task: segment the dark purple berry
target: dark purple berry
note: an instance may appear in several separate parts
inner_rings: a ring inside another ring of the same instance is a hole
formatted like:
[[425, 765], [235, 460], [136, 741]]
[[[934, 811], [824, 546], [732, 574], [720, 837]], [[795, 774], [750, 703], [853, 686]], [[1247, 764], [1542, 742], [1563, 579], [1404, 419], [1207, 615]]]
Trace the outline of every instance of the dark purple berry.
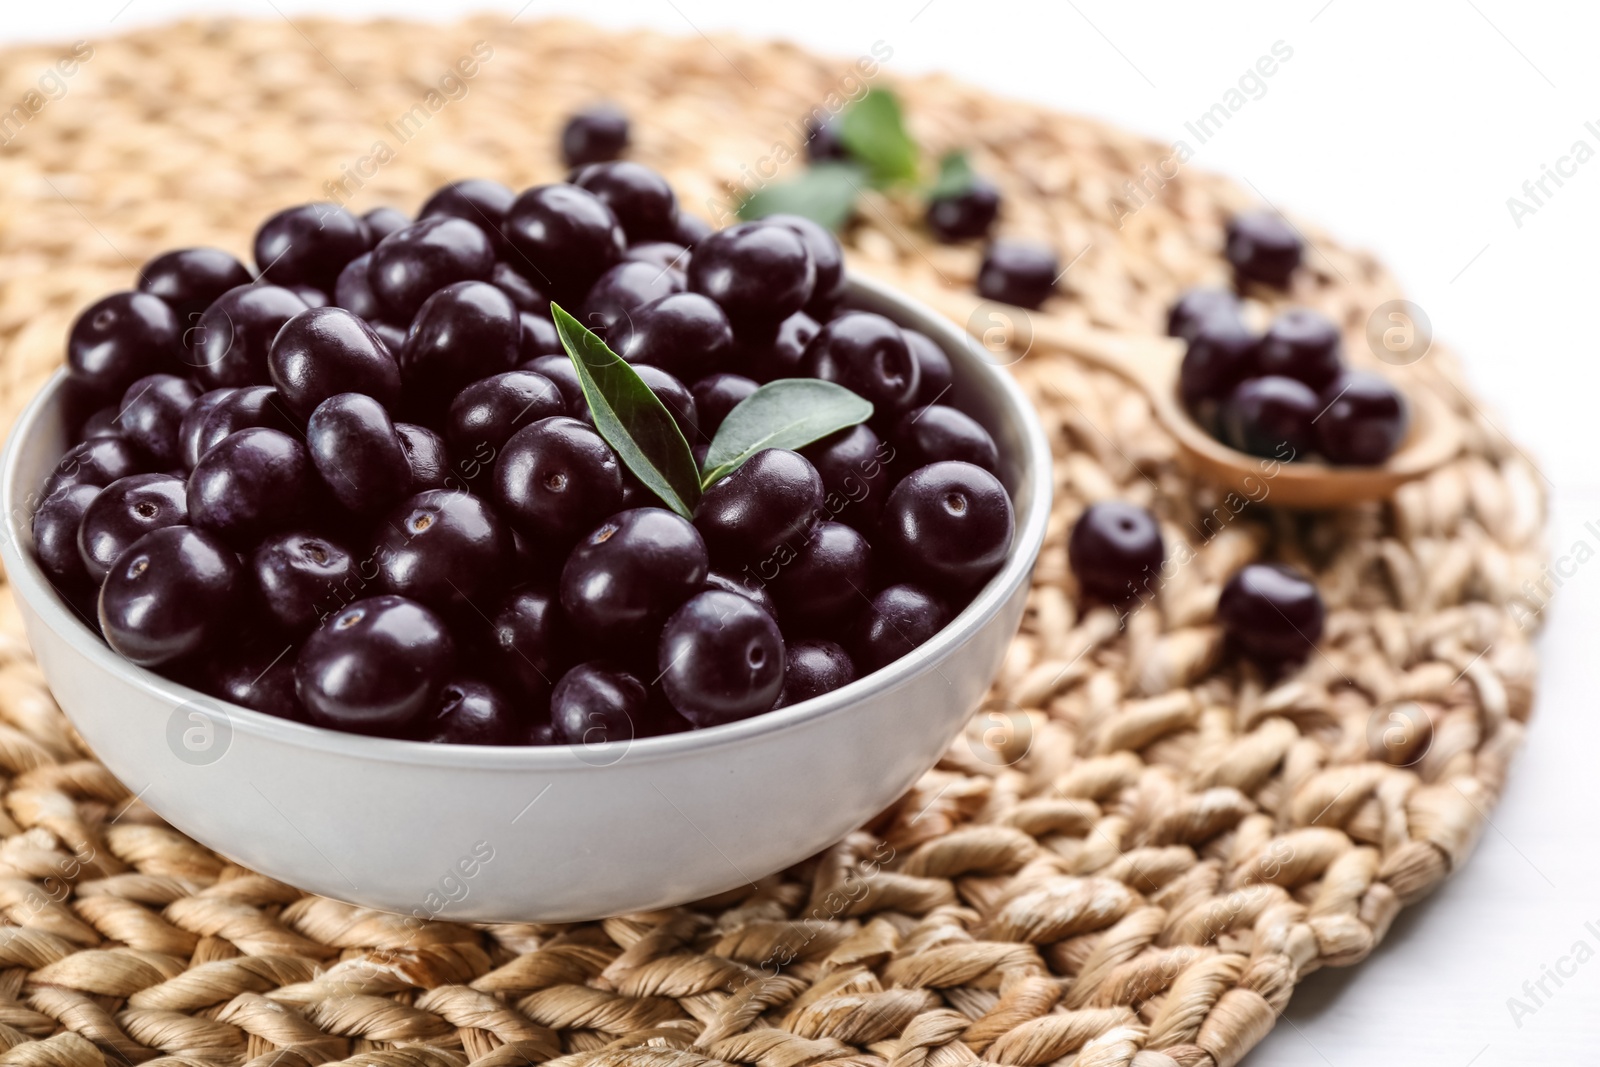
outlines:
[[264, 534], [294, 525], [309, 509], [316, 477], [308, 452], [300, 442], [277, 430], [255, 427], [232, 434], [207, 451], [188, 477], [187, 504], [191, 523], [243, 548], [255, 544]]
[[919, 369], [919, 384], [914, 403], [920, 405], [939, 403], [946, 399], [953, 384], [953, 370], [949, 357], [938, 343], [920, 331], [903, 328], [904, 339]]
[[1061, 272], [1058, 257], [1052, 248], [1035, 242], [1016, 240], [996, 240], [986, 247], [975, 287], [982, 298], [1030, 309], [1037, 309], [1054, 293], [1056, 280]]
[[986, 237], [997, 219], [1001, 201], [999, 190], [990, 180], [976, 176], [970, 185], [958, 191], [930, 198], [925, 215], [928, 228], [938, 240], [949, 243]]
[[362, 218], [372, 233], [374, 244], [412, 224], [414, 220], [399, 210], [389, 206], [380, 206], [365, 213]]
[[377, 321], [368, 323], [372, 330], [384, 343], [391, 353], [397, 356], [403, 351], [408, 334], [408, 329], [388, 322]]
[[612, 515], [579, 541], [566, 560], [560, 582], [561, 607], [579, 630], [592, 639], [604, 642], [635, 641], [644, 637], [702, 585], [708, 572], [706, 547], [695, 527], [677, 515], [662, 508], [636, 508]]
[[1092, 596], [1115, 603], [1135, 598], [1146, 599], [1157, 591], [1165, 555], [1163, 539], [1157, 521], [1148, 510], [1122, 501], [1104, 500], [1089, 505], [1074, 524], [1067, 546], [1069, 566], [1081, 589]]
[[372, 247], [372, 234], [365, 222], [342, 207], [328, 203], [312, 203], [286, 209], [270, 217], [257, 232], [254, 243], [254, 256], [262, 277], [273, 284], [285, 286], [305, 284], [326, 292], [332, 291], [339, 273], [346, 264]]
[[524, 311], [519, 314], [518, 359], [522, 364], [544, 356], [555, 355], [566, 361], [565, 351], [549, 313], [545, 310], [536, 312]]
[[800, 215], [777, 214], [765, 217], [766, 222], [785, 226], [795, 231], [802, 239], [813, 262], [815, 277], [812, 295], [804, 307], [817, 319], [825, 319], [829, 316], [844, 287], [844, 262], [842, 248], [833, 233], [813, 220]]
[[702, 728], [739, 720], [770, 709], [781, 691], [784, 672], [784, 643], [776, 622], [749, 598], [725, 591], [709, 591], [693, 596], [670, 617], [661, 633], [658, 656], [660, 682], [672, 706], [692, 724]]
[[360, 563], [343, 547], [327, 538], [302, 530], [273, 534], [258, 544], [248, 558], [248, 566], [259, 602], [271, 624], [287, 632], [305, 632], [319, 625], [326, 616], [361, 596], [367, 584], [360, 574]]
[[540, 542], [559, 545], [568, 542], [623, 506], [622, 468], [615, 453], [593, 428], [569, 416], [544, 419], [518, 430], [508, 440], [495, 465], [494, 498], [507, 519], [519, 532]]
[[469, 678], [458, 678], [442, 686], [436, 706], [417, 723], [414, 736], [416, 740], [434, 743], [501, 746], [516, 744], [526, 730], [525, 717], [504, 694], [484, 682]]
[[[186, 423], [179, 433], [186, 434], [183, 458], [187, 469], [192, 471], [204, 454], [221, 441], [242, 430], [254, 427], [273, 429], [292, 435], [299, 433], [282, 399], [273, 387], [264, 385], [213, 391], [221, 394], [202, 412], [197, 423]], [[208, 392], [195, 404], [200, 406]]]
[[851, 527], [838, 522], [822, 522], [816, 527], [809, 540], [800, 545], [791, 559], [776, 561], [775, 573], [769, 581], [787, 627], [792, 622], [804, 628], [817, 628], [865, 607], [870, 577], [871, 549], [865, 537]]
[[1342, 340], [1338, 326], [1323, 314], [1307, 308], [1289, 308], [1276, 317], [1258, 343], [1255, 355], [1255, 373], [1293, 378], [1304, 383], [1315, 391], [1321, 391], [1339, 375], [1342, 369]]
[[515, 558], [510, 530], [480, 497], [461, 491], [429, 490], [406, 500], [392, 511], [379, 530], [374, 554], [378, 588], [442, 610], [487, 602], [505, 586]]
[[718, 373], [699, 379], [690, 391], [695, 401], [701, 432], [709, 438], [713, 437], [728, 414], [740, 403], [756, 391], [760, 386], [752, 379], [737, 374]]
[[890, 493], [880, 522], [882, 530], [878, 544], [885, 557], [937, 590], [964, 591], [979, 585], [1000, 569], [1011, 546], [1014, 530], [1012, 503], [1003, 486], [991, 473], [969, 463], [946, 461], [923, 467], [906, 476]]
[[160, 474], [141, 474], [121, 479], [102, 489], [84, 511], [78, 531], [77, 542], [85, 571], [95, 583], [102, 581], [120, 554], [146, 534], [156, 529], [188, 524], [184, 482], [176, 477]]
[[914, 409], [902, 417], [894, 433], [896, 459], [900, 469], [910, 471], [939, 461], [956, 460], [974, 464], [994, 474], [999, 468], [998, 450], [990, 434], [972, 417], [957, 409], [941, 403]]
[[582, 166], [570, 178], [572, 183], [594, 194], [610, 208], [622, 226], [629, 242], [670, 240], [675, 232], [677, 201], [672, 188], [658, 172], [632, 161], [608, 161]]
[[1303, 251], [1301, 237], [1281, 215], [1268, 209], [1237, 214], [1227, 223], [1225, 253], [1240, 282], [1254, 281], [1278, 288], [1287, 288], [1292, 273], [1300, 264]]
[[1383, 463], [1400, 447], [1410, 427], [1410, 409], [1406, 398], [1384, 378], [1371, 372], [1349, 370], [1324, 388], [1319, 401], [1323, 411], [1315, 423], [1317, 448], [1329, 463], [1344, 465], [1374, 465]]
[[312, 462], [325, 485], [341, 506], [355, 514], [371, 515], [389, 508], [411, 493], [412, 472], [405, 450], [385, 408], [369, 396], [350, 392], [333, 395], [318, 405], [307, 422], [306, 442]]
[[102, 436], [120, 436], [120, 402], [99, 408], [86, 419], [78, 434], [79, 441]]
[[350, 392], [365, 394], [387, 408], [393, 406], [400, 397], [401, 372], [393, 354], [364, 321], [342, 308], [325, 307], [306, 310], [286, 323], [272, 344], [268, 361], [272, 382], [290, 413], [298, 419], [308, 419], [317, 406], [334, 395]]
[[807, 157], [811, 162], [848, 161], [851, 157], [839, 136], [837, 122], [828, 120], [819, 121], [813, 118], [807, 120], [805, 125], [807, 130], [806, 151]]
[[408, 397], [417, 407], [429, 410], [447, 407], [451, 396], [469, 382], [513, 369], [519, 361], [520, 320], [515, 306], [502, 290], [485, 282], [469, 281], [450, 284], [431, 295], [413, 320], [404, 350], [398, 355]]
[[621, 260], [627, 241], [615, 214], [601, 199], [586, 190], [567, 184], [535, 186], [521, 193], [508, 213], [504, 233], [515, 252], [512, 262], [557, 299], [580, 297], [608, 267]]
[[98, 612], [102, 631], [110, 647], [132, 662], [147, 667], [167, 663], [198, 652], [234, 623], [242, 585], [240, 567], [234, 554], [215, 536], [190, 526], [171, 526], [151, 531], [128, 547], [114, 562], [101, 588]]
[[490, 282], [506, 294], [520, 312], [537, 314], [548, 318], [550, 301], [547, 296], [536, 287], [522, 274], [504, 261], [496, 263], [491, 273]]
[[675, 273], [682, 280], [686, 281], [688, 263], [690, 256], [686, 247], [674, 241], [668, 240], [632, 242], [624, 253], [624, 260], [649, 263], [660, 269]]
[[100, 486], [85, 484], [67, 485], [45, 498], [34, 513], [31, 524], [35, 552], [43, 569], [56, 584], [71, 588], [85, 586], [90, 582], [78, 545], [78, 534], [85, 512], [102, 491]]
[[202, 431], [210, 414], [220, 403], [235, 391], [232, 387], [213, 390], [200, 394], [184, 413], [179, 429], [178, 438], [179, 460], [184, 471], [192, 470], [203, 451], [201, 447]]
[[141, 449], [158, 467], [171, 468], [180, 462], [179, 432], [185, 413], [198, 397], [198, 391], [188, 380], [169, 374], [156, 374], [139, 379], [129, 386], [122, 397], [117, 423], [120, 434]]
[[647, 716], [648, 694], [642, 682], [631, 673], [604, 662], [594, 661], [574, 666], [557, 682], [551, 697], [551, 721], [555, 740], [561, 743], [591, 747], [626, 743], [643, 734]]
[[394, 424], [395, 431], [406, 457], [411, 476], [408, 490], [411, 495], [430, 489], [445, 489], [450, 472], [449, 455], [443, 438], [433, 431], [420, 425], [400, 422]]
[[[633, 368], [641, 380], [657, 397], [672, 415], [676, 424], [686, 441], [694, 442], [700, 439], [701, 434], [696, 403], [688, 389], [677, 378], [658, 367], [649, 365], [640, 365]], [[589, 413], [586, 404], [584, 411], [586, 417]]]
[[704, 586], [703, 591], [717, 590], [735, 593], [749, 598], [775, 619], [779, 616], [776, 604], [765, 582], [755, 577], [747, 567], [738, 577], [714, 571], [708, 573]]
[[1317, 428], [1314, 423], [1322, 406], [1317, 394], [1301, 381], [1279, 375], [1247, 379], [1236, 388], [1221, 410], [1221, 439], [1233, 448], [1258, 456], [1292, 460], [1314, 448]]
[[582, 304], [579, 320], [619, 352], [629, 347], [632, 333], [637, 329], [636, 316], [642, 307], [684, 290], [683, 280], [674, 272], [641, 262], [624, 260], [607, 269], [591, 286]]
[[767, 562], [787, 542], [800, 542], [815, 523], [823, 503], [823, 483], [817, 472], [801, 454], [783, 449], [765, 449], [707, 488], [696, 511], [695, 524], [714, 558], [721, 562]]
[[1270, 663], [1304, 659], [1323, 633], [1325, 610], [1316, 585], [1300, 571], [1283, 564], [1253, 563], [1243, 567], [1228, 580], [1219, 597], [1217, 615], [1228, 637], [1248, 655], [1259, 661]]
[[368, 252], [351, 261], [340, 273], [333, 294], [333, 304], [371, 323], [382, 320], [385, 313], [370, 285], [370, 274], [372, 253]]
[[482, 444], [487, 444], [494, 453], [499, 453], [511, 436], [524, 427], [540, 420], [565, 414], [566, 404], [558, 387], [547, 378], [532, 371], [518, 370], [490, 376], [469, 384], [457, 394], [449, 409], [447, 430], [450, 442], [458, 452], [470, 454]]
[[64, 487], [76, 485], [106, 486], [117, 480], [146, 470], [145, 460], [131, 444], [119, 435], [90, 438], [69, 449], [57, 463], [43, 485], [41, 495], [48, 497]]
[[569, 168], [617, 159], [629, 143], [629, 123], [626, 115], [614, 105], [607, 103], [596, 103], [576, 112], [567, 120], [561, 135], [561, 147], [563, 159]]
[[138, 290], [161, 298], [173, 309], [183, 330], [195, 326], [201, 314], [228, 290], [250, 283], [253, 279], [248, 269], [229, 253], [217, 248], [200, 247], [173, 250], [162, 254], [145, 263], [139, 271]]
[[422, 604], [397, 596], [378, 596], [356, 601], [341, 610], [308, 636], [298, 655], [295, 670], [297, 695], [315, 723], [340, 729], [397, 736], [433, 706], [455, 663], [454, 643], [440, 618]]
[[142, 292], [118, 292], [105, 297], [78, 315], [69, 336], [67, 359], [72, 376], [106, 397], [121, 392], [131, 383], [147, 375], [175, 369], [182, 349], [180, 319], [170, 306], [157, 296]]
[[1180, 394], [1186, 407], [1202, 421], [1207, 421], [1208, 408], [1225, 401], [1241, 381], [1254, 375], [1257, 337], [1240, 319], [1224, 315], [1210, 317], [1198, 323], [1189, 342], [1180, 370]]
[[420, 221], [383, 239], [373, 250], [368, 282], [392, 322], [410, 323], [426, 299], [445, 286], [457, 282], [489, 279], [495, 264], [495, 252], [490, 237], [479, 227], [459, 218], [442, 216]]
[[333, 302], [328, 292], [308, 285], [293, 285], [286, 287], [305, 302], [308, 308], [318, 308], [331, 306]]
[[734, 335], [727, 318], [719, 305], [702, 294], [681, 292], [668, 295], [640, 307], [631, 314], [633, 329], [614, 350], [631, 363], [656, 366], [685, 380], [693, 379], [726, 362], [734, 349]]
[[941, 601], [919, 587], [903, 584], [889, 586], [874, 595], [855, 632], [851, 655], [860, 675], [869, 674], [909, 654], [943, 629], [950, 619], [948, 610]]
[[296, 652], [293, 642], [276, 633], [262, 632], [231, 639], [204, 657], [195, 680], [197, 687], [217, 698], [280, 718], [303, 723], [308, 719], [295, 691], [294, 671]]
[[587, 411], [588, 407], [577, 372], [568, 356], [563, 351], [539, 356], [523, 364], [520, 369], [527, 370], [540, 374], [554, 383], [560, 391], [569, 412], [582, 413]]
[[855, 680], [856, 670], [850, 656], [839, 644], [825, 640], [801, 640], [788, 643], [786, 649], [786, 664], [782, 690], [774, 708], [787, 707], [841, 688]]
[[803, 237], [796, 230], [777, 222], [759, 221], [739, 223], [710, 235], [697, 245], [689, 266], [689, 289], [710, 297], [721, 306], [737, 330], [770, 328], [804, 307], [813, 295], [817, 272]]
[[266, 384], [269, 380], [268, 357], [272, 343], [285, 323], [308, 309], [306, 302], [288, 289], [273, 285], [256, 284], [238, 287], [225, 293], [200, 317], [199, 324], [191, 334], [191, 350], [185, 358], [197, 382], [206, 389]]
[[418, 212], [418, 220], [436, 217], [457, 217], [472, 223], [492, 236], [498, 234], [516, 194], [507, 186], [499, 182], [485, 179], [465, 179], [449, 183], [435, 191]]
[[900, 328], [884, 316], [868, 312], [847, 312], [828, 322], [807, 347], [802, 366], [806, 375], [842, 385], [872, 403], [879, 414], [892, 414], [910, 406], [920, 387], [920, 369]]
[[680, 208], [675, 217], [675, 231], [671, 238], [673, 242], [691, 250], [713, 233], [714, 229], [708, 222], [684, 211]]
[[890, 476], [890, 466], [897, 458], [896, 450], [865, 425], [861, 424], [835, 433], [804, 448], [802, 453], [813, 464], [822, 480], [824, 488], [824, 507], [830, 515], [859, 529], [871, 531], [894, 484]]
[[486, 656], [493, 673], [509, 692], [526, 699], [543, 703], [567, 662], [566, 622], [562, 617], [555, 594], [542, 589], [528, 586], [513, 591], [493, 614]]
[[733, 362], [753, 378], [762, 382], [804, 376], [801, 367], [807, 347], [822, 328], [810, 315], [803, 311], [791, 315], [771, 331], [764, 331], [757, 337], [748, 332], [741, 338]]
[[1236, 295], [1229, 290], [1210, 287], [1196, 287], [1184, 291], [1169, 309], [1167, 324], [1168, 335], [1180, 338], [1186, 342], [1192, 341], [1197, 332], [1206, 321], [1219, 316], [1235, 322], [1242, 322], [1240, 303]]

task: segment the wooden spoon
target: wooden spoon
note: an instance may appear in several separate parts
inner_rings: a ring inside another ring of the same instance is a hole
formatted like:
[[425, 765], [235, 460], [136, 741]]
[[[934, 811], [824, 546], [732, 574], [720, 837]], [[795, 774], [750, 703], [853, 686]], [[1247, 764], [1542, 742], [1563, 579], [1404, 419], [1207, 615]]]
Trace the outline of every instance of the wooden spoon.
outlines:
[[[1179, 370], [1185, 347], [1181, 340], [1169, 337], [1141, 336], [1070, 326], [1041, 315], [1027, 318], [1033, 344], [1045, 343], [1087, 363], [1117, 373], [1142, 389], [1150, 400], [1158, 420], [1174, 436], [1185, 464], [1197, 473], [1258, 503], [1269, 499], [1275, 504], [1300, 508], [1325, 508], [1388, 498], [1402, 484], [1432, 472], [1458, 455], [1462, 442], [1460, 425], [1437, 396], [1424, 388], [1408, 391], [1412, 419], [1405, 441], [1385, 463], [1371, 467], [1335, 467], [1315, 458], [1289, 462], [1242, 453], [1213, 438], [1184, 408], [1178, 396]], [[993, 317], [974, 314], [970, 300], [944, 290], [936, 302], [976, 336], [994, 324]]]

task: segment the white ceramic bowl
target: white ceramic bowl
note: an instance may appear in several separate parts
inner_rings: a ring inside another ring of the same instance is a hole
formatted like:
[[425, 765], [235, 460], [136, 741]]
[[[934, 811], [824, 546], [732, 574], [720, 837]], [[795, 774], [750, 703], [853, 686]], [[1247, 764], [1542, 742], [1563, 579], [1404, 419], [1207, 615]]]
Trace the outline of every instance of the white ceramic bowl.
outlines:
[[66, 447], [59, 374], [19, 417], [0, 460], [0, 489], [6, 514], [0, 551], [35, 653], [59, 704], [110, 771], [174, 827], [238, 863], [303, 889], [353, 903], [428, 918], [486, 921], [569, 921], [673, 905], [725, 891], [783, 868], [823, 849], [890, 803], [930, 768], [958, 734], [997, 671], [1020, 619], [1051, 503], [1050, 452], [1037, 418], [1015, 382], [980, 358], [983, 350], [934, 313], [870, 281], [853, 278], [847, 300], [929, 334], [950, 354], [960, 403], [994, 435], [1017, 517], [1015, 541], [1002, 570], [950, 625], [911, 655], [851, 685], [802, 704], [719, 727], [612, 746], [499, 748], [438, 745], [372, 738], [301, 725], [210, 698], [122, 659], [55, 593], [32, 556], [30, 526], [37, 488]]

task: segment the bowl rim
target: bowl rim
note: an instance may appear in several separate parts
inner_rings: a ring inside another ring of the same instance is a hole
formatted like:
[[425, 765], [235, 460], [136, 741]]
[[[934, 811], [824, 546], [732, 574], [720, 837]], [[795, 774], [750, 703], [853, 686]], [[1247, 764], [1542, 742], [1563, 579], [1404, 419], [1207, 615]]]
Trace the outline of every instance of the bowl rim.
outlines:
[[[900, 324], [934, 336], [953, 360], [987, 379], [1002, 400], [1002, 414], [1018, 431], [1028, 508], [1019, 514], [1011, 548], [1002, 567], [953, 620], [910, 654], [841, 688], [797, 704], [714, 727], [623, 742], [620, 756], [604, 765], [655, 761], [752, 741], [841, 713], [870, 698], [896, 689], [939, 662], [983, 629], [1030, 577], [1045, 536], [1051, 509], [1053, 482], [1051, 450], [1039, 417], [1019, 384], [1010, 374], [975, 353], [965, 333], [927, 306], [884, 283], [850, 271], [844, 299], [864, 297], [876, 305], [891, 307]], [[112, 675], [164, 703], [221, 713], [233, 731], [293, 747], [387, 763], [490, 770], [557, 771], [585, 765], [572, 746], [476, 746], [373, 737], [288, 720], [226, 701], [168, 679], [121, 657], [65, 605], [31, 553], [31, 511], [20, 504], [32, 491], [19, 495], [18, 475], [23, 443], [61, 392], [68, 374], [62, 367], [43, 385], [15, 420], [0, 456], [0, 503], [6, 518], [0, 533], [0, 557], [15, 594], [77, 653]]]

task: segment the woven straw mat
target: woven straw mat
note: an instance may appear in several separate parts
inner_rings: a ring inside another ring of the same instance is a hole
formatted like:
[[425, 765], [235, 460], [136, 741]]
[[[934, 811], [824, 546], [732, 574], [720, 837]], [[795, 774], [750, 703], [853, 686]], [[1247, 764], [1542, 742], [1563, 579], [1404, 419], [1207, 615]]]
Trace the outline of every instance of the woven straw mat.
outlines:
[[[554, 1059], [575, 1064], [950, 1067], [971, 1063], [1226, 1067], [1263, 1038], [1306, 973], [1365, 958], [1400, 911], [1464, 862], [1500, 790], [1532, 704], [1536, 662], [1512, 597], [1540, 568], [1543, 496], [1530, 465], [1467, 398], [1455, 359], [1438, 348], [1403, 371], [1407, 387], [1436, 389], [1462, 424], [1467, 446], [1458, 461], [1382, 504], [1311, 514], [1234, 500], [1186, 475], [1141, 393], [1038, 342], [1011, 369], [1038, 403], [1056, 455], [1056, 504], [1022, 630], [972, 731], [903, 800], [823, 855], [746, 888], [690, 907], [569, 926], [407, 926], [401, 918], [314, 897], [235, 866], [169, 829], [92, 758], [45, 690], [8, 596], [0, 613], [0, 1050], [0, 1066], [153, 1063], [495, 1067]], [[246, 258], [255, 223], [278, 207], [326, 197], [324, 182], [345, 178], [357, 211], [388, 202], [411, 211], [444, 180], [483, 175], [520, 187], [561, 177], [556, 134], [566, 113], [605, 95], [634, 118], [634, 158], [665, 171], [690, 209], [709, 218], [812, 110], [857, 87], [854, 56], [825, 61], [788, 45], [607, 33], [572, 24], [485, 18], [453, 26], [195, 21], [101, 41], [0, 152], [0, 402], [6, 424], [59, 363], [74, 313], [103, 292], [130, 287], [137, 263], [168, 247], [214, 243]], [[964, 146], [1004, 192], [1003, 231], [1050, 240], [1073, 265], [1038, 320], [1138, 334], [1161, 333], [1166, 305], [1187, 285], [1224, 282], [1223, 221], [1254, 202], [1231, 183], [1187, 166], [1120, 224], [1111, 200], [1171, 148], [940, 78], [898, 79], [889, 58], [874, 81], [894, 85], [928, 154]], [[1283, 559], [1314, 573], [1330, 611], [1326, 636], [1301, 669], [1273, 680], [1224, 652], [1213, 613], [1222, 581], [1255, 558]], [[1082, 607], [1065, 563], [1065, 535], [1085, 503], [1109, 497], [1151, 506], [1182, 565], [1123, 627], [1110, 609]], [[958, 307], [969, 301], [979, 250], [931, 243], [912, 198], [872, 196], [848, 239], [852, 267]], [[1383, 266], [1297, 219], [1314, 247], [1289, 294], [1255, 294], [1266, 306], [1313, 305], [1347, 325], [1352, 359], [1371, 359], [1361, 334], [1371, 309], [1399, 293]], [[0, 51], [0, 102], [9, 110], [69, 46]], [[402, 144], [387, 125], [416, 107], [480, 41], [478, 65]]]

